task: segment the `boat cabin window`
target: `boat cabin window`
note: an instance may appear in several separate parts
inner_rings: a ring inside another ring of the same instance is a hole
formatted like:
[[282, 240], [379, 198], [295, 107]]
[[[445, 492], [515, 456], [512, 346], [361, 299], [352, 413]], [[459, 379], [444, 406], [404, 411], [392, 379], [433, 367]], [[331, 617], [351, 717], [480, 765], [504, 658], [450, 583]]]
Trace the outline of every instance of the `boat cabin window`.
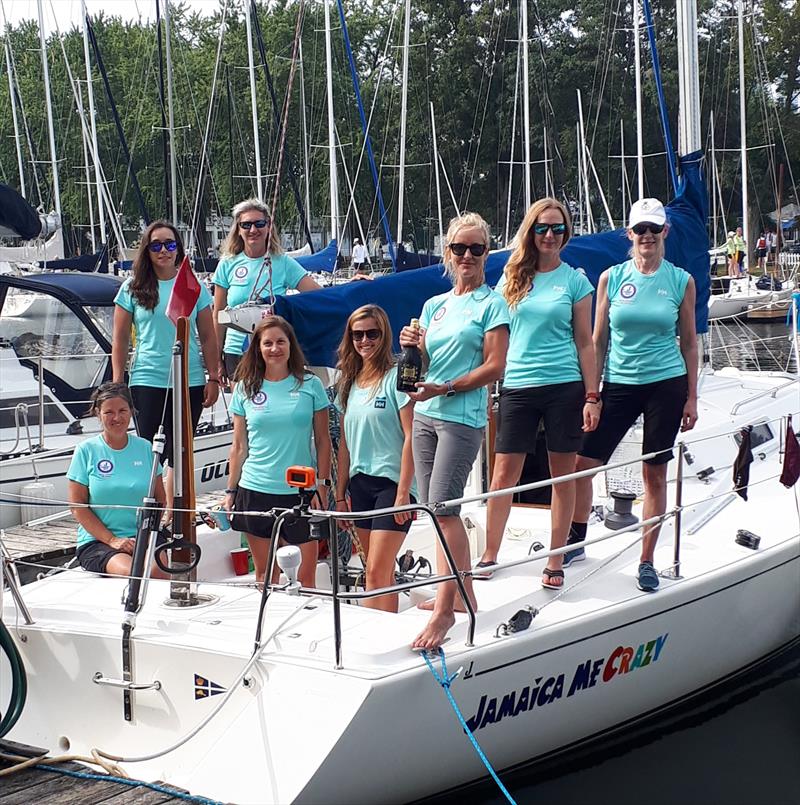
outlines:
[[[0, 316], [0, 331], [10, 342], [19, 359], [37, 362], [42, 357], [42, 366], [74, 389], [93, 388], [103, 376], [108, 360], [101, 346], [77, 315], [65, 304], [54, 297], [25, 289], [11, 287], [8, 291]], [[114, 312], [106, 313], [104, 308], [90, 308], [89, 313], [106, 329], [109, 318]]]
[[[752, 426], [751, 435], [751, 450], [766, 443], [774, 438], [774, 434], [768, 423], [761, 423]], [[738, 432], [733, 435], [738, 448], [741, 444], [741, 435]]]
[[[28, 406], [27, 413], [27, 422], [30, 427], [39, 426], [39, 401], [38, 396], [25, 396], [21, 397], [3, 397], [0, 403], [0, 430], [16, 429], [15, 412], [17, 405], [24, 404]], [[58, 405], [45, 395], [44, 407], [45, 411], [45, 417], [44, 424], [55, 424], [69, 422], [68, 418]], [[20, 427], [24, 428], [25, 420], [21, 415], [19, 421]]]

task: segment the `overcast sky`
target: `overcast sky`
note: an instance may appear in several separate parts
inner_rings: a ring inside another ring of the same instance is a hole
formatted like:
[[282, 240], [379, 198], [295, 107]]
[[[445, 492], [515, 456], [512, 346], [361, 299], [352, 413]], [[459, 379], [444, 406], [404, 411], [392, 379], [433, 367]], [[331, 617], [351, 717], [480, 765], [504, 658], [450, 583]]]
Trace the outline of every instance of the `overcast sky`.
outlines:
[[[101, 11], [110, 16], [120, 16], [126, 19], [153, 19], [155, 15], [155, 0], [86, 0], [87, 9], [91, 17]], [[80, 22], [82, 13], [80, 0], [42, 0], [45, 23], [45, 28], [48, 32], [57, 29], [54, 20], [54, 11], [57, 16], [59, 29], [65, 30]], [[38, 20], [38, 3], [34, 0], [0, 0], [0, 4], [6, 20], [15, 25], [26, 19]], [[203, 13], [212, 13], [219, 8], [219, 0], [183, 0], [184, 4]]]

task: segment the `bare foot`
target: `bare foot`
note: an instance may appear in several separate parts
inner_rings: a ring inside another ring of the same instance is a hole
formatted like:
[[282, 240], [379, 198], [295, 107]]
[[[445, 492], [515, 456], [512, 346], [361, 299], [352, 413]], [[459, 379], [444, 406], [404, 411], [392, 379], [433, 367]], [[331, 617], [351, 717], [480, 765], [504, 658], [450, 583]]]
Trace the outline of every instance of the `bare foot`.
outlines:
[[412, 649], [418, 649], [433, 650], [437, 649], [444, 643], [447, 633], [455, 622], [454, 614], [450, 611], [433, 615], [424, 629], [415, 639], [412, 644]]

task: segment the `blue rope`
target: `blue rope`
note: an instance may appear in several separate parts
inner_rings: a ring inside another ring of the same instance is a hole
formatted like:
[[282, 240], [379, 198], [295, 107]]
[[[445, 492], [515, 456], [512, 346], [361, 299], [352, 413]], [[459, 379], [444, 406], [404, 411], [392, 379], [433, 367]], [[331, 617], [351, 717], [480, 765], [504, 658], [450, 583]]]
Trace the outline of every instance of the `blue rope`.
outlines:
[[219, 801], [204, 797], [183, 793], [167, 786], [105, 774], [100, 774], [68, 770], [49, 765], [37, 765], [33, 768], [45, 771], [81, 779], [105, 781], [109, 781], [132, 787], [142, 786], [157, 792], [167, 794], [175, 798], [202, 805], [224, 805]]
[[436, 680], [443, 688], [456, 715], [463, 729], [481, 760], [503, 794], [511, 805], [516, 805], [516, 802], [500, 779], [469, 728], [451, 692], [451, 685], [460, 672], [457, 672], [448, 677], [444, 650], [440, 647], [438, 651], [442, 666], [442, 672], [440, 676], [429, 657], [428, 652], [424, 650], [421, 653], [429, 669]]

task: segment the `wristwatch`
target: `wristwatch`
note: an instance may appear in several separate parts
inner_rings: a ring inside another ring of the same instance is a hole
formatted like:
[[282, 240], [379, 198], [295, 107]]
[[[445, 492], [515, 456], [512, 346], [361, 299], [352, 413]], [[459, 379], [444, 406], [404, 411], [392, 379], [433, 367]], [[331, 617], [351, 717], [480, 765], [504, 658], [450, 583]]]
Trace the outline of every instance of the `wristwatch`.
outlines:
[[455, 396], [456, 392], [453, 385], [453, 381], [447, 380], [446, 382], [445, 380], [446, 392], [444, 396], [448, 398]]
[[319, 483], [326, 487], [331, 487], [332, 483], [331, 479], [326, 478], [324, 479], [320, 478], [318, 479], [317, 479]]

